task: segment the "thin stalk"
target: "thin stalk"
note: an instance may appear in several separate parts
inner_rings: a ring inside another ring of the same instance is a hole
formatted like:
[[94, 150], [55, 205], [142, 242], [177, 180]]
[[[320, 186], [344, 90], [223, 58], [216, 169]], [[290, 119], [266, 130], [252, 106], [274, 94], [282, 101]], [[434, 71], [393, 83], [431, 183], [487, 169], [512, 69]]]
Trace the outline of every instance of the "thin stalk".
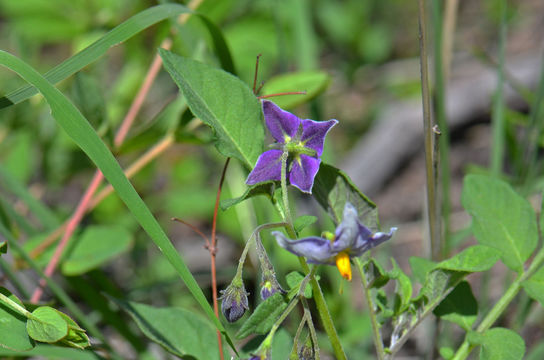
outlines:
[[450, 192], [450, 163], [449, 159], [450, 151], [450, 141], [446, 110], [446, 102], [447, 96], [446, 92], [447, 86], [446, 87], [449, 72], [454, 34], [455, 21], [457, 8], [457, 0], [452, 0], [446, 1], [446, 9], [443, 17], [442, 12], [441, 0], [433, 0], [433, 23], [434, 45], [434, 93], [436, 121], [439, 127], [441, 136], [436, 140], [439, 145], [439, 152], [435, 151], [434, 154], [438, 154], [440, 159], [441, 187], [442, 215], [438, 214], [438, 217], [443, 219], [443, 230], [439, 232], [445, 236], [441, 236], [440, 253], [440, 258], [435, 260], [440, 260], [446, 257], [449, 252], [448, 240], [450, 235], [450, 215], [451, 211]]
[[[217, 287], [216, 260], [217, 248], [216, 227], [217, 223], [217, 217], [220, 198], [222, 188], [224, 181], [227, 168], [229, 164], [230, 158], [227, 158], [224, 165], [221, 176], [217, 192], [214, 210], [212, 225], [211, 241], [211, 245], [208, 250], [209, 250], [211, 261], [212, 292], [213, 305], [215, 314], [219, 320]], [[222, 340], [221, 332], [217, 329], [217, 335], [220, 358], [222, 360], [224, 359]]]
[[[489, 329], [503, 313], [522, 288], [522, 283], [535, 274], [541, 267], [544, 263], [544, 247], [542, 247], [534, 258], [532, 263], [527, 271], [519, 275], [485, 317], [476, 329], [476, 332], [482, 333]], [[475, 346], [470, 344], [466, 339], [464, 341], [457, 351], [452, 360], [462, 360], [467, 357]]]
[[306, 322], [308, 326], [309, 331], [313, 346], [314, 359], [316, 360], [320, 360], [320, 353], [316, 331], [313, 322], [310, 310], [309, 309], [308, 303], [306, 299], [302, 295], [301, 297], [301, 301], [303, 305], [304, 311], [304, 317], [306, 318]]
[[506, 0], [502, 0], [498, 3], [500, 4], [501, 20], [499, 32], [499, 64], [497, 72], [498, 80], [497, 87], [494, 98], [492, 122], [492, 142], [490, 158], [491, 158], [491, 170], [493, 175], [498, 176], [502, 171], [502, 165], [504, 156], [505, 138], [504, 100], [503, 94], [505, 50], [506, 36], [507, 27], [506, 20]]
[[359, 258], [356, 258], [355, 261], [356, 265], [363, 287], [363, 292], [367, 305], [371, 323], [373, 332], [373, 339], [375, 347], [378, 360], [383, 360], [385, 355], [383, 344], [383, 342], [380, 331], [380, 327], [378, 323], [376, 315], [372, 301], [371, 295], [367, 280], [363, 270], [363, 265]]
[[[310, 272], [311, 272], [305, 258], [299, 256], [298, 259], [305, 274], [310, 274], [310, 282], [316, 306], [327, 335], [332, 346], [335, 356], [337, 360], [347, 360], [347, 358], [341, 344], [325, 300], [323, 293], [317, 280]], [[289, 205], [287, 187], [287, 162], [288, 152], [283, 152], [281, 160], [281, 182], [282, 198], [284, 210], [284, 221], [287, 223], [286, 230], [289, 236], [293, 239], [297, 237], [292, 223]]]
[[2, 302], [10, 307], [17, 312], [29, 319], [33, 318], [33, 315], [27, 310], [23, 307], [12, 300], [5, 295], [1, 293], [0, 294], [0, 302]]

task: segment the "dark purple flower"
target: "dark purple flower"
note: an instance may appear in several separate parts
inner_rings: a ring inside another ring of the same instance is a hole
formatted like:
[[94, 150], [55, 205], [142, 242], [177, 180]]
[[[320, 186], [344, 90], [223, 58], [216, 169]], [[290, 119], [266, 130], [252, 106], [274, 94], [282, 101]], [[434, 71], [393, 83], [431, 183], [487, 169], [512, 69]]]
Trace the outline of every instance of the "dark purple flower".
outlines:
[[350, 258], [360, 256], [365, 252], [374, 247], [391, 238], [393, 234], [397, 229], [392, 227], [389, 233], [379, 232], [375, 233], [359, 222], [357, 211], [351, 203], [347, 202], [344, 209], [343, 220], [336, 229], [335, 234], [330, 236], [330, 238], [316, 237], [309, 237], [298, 240], [292, 240], [288, 239], [280, 232], [276, 231], [272, 232], [280, 246], [298, 256], [306, 257], [310, 263], [321, 264], [336, 265], [344, 278], [351, 280]]
[[334, 119], [321, 122], [300, 118], [288, 112], [283, 110], [273, 103], [265, 100], [262, 103], [266, 126], [277, 143], [272, 145], [273, 149], [266, 151], [260, 155], [254, 168], [246, 180], [246, 184], [251, 185], [271, 180], [281, 180], [281, 156], [285, 150], [289, 154], [287, 171], [290, 184], [307, 193], [311, 193], [315, 176], [319, 168], [326, 134], [338, 121]]
[[248, 300], [247, 296], [248, 294], [245, 290], [243, 282], [239, 279], [235, 278], [227, 288], [227, 289], [221, 291], [222, 294], [221, 299], [222, 299], [221, 308], [223, 314], [227, 320], [232, 323], [240, 319], [248, 308]]

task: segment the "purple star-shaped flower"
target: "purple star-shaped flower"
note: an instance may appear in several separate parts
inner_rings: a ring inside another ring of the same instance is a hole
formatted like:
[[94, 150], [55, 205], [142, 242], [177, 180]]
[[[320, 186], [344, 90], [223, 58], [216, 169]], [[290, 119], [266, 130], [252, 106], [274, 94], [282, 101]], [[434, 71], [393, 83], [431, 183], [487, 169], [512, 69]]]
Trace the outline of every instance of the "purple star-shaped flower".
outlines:
[[343, 220], [336, 229], [335, 233], [332, 239], [320, 237], [309, 237], [298, 240], [292, 240], [288, 239], [280, 232], [276, 231], [272, 232], [276, 239], [279, 245], [297, 256], [302, 256], [307, 258], [309, 263], [321, 264], [336, 265], [344, 278], [351, 280], [351, 268], [349, 262], [350, 258], [361, 256], [365, 252], [391, 238], [397, 228], [391, 228], [389, 233], [378, 232], [373, 234], [372, 231], [359, 222], [357, 210], [351, 203], [347, 202], [344, 209]]
[[315, 177], [319, 168], [326, 134], [338, 121], [334, 119], [321, 122], [300, 118], [288, 112], [283, 110], [273, 103], [265, 100], [262, 104], [266, 126], [277, 143], [272, 145], [273, 149], [266, 151], [260, 155], [254, 168], [246, 180], [246, 184], [251, 185], [271, 180], [281, 180], [281, 158], [284, 151], [289, 153], [287, 172], [290, 184], [307, 193], [311, 193]]

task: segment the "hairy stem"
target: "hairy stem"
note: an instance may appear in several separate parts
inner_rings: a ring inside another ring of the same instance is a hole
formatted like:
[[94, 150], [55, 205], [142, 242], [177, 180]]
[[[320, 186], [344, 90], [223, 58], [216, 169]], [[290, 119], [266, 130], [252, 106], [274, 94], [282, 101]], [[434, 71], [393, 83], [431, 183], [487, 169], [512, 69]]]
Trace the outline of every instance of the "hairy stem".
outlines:
[[364, 273], [362, 263], [359, 258], [355, 259], [357, 269], [363, 286], [363, 294], [364, 294], [368, 309], [373, 332], [373, 339], [376, 350], [378, 360], [384, 360], [384, 351], [383, 342], [380, 331], [380, 327], [377, 320], [376, 315], [372, 301], [370, 290], [368, 286], [368, 282]]

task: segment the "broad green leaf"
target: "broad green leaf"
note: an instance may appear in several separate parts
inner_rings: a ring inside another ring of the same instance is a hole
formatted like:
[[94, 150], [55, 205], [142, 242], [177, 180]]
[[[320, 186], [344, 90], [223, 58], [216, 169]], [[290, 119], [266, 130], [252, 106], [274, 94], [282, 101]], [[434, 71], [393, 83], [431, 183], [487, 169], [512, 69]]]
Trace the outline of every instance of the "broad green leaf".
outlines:
[[287, 306], [283, 296], [278, 293], [276, 293], [261, 303], [244, 323], [236, 335], [236, 338], [242, 339], [252, 334], [266, 334], [280, 315]]
[[493, 328], [486, 331], [483, 335], [483, 341], [480, 350], [480, 360], [522, 360], [525, 352], [525, 344], [523, 338], [515, 332], [509, 329], [501, 328]]
[[[54, 84], [66, 78], [87, 66], [106, 53], [108, 49], [129, 39], [143, 30], [161, 21], [172, 17], [176, 17], [181, 14], [191, 12], [187, 7], [177, 4], [163, 4], [145, 10], [135, 15], [113, 29], [88, 47], [61, 63], [43, 75], [50, 83]], [[224, 39], [219, 29], [206, 18], [198, 14], [194, 14], [199, 16], [209, 31], [223, 68], [228, 71], [234, 72], [234, 68], [232, 60]], [[24, 86], [8, 94], [0, 99], [0, 109], [20, 102], [36, 94], [38, 90], [31, 86]]]
[[197, 313], [177, 307], [156, 308], [148, 305], [134, 302], [127, 302], [117, 299], [110, 298], [132, 317], [142, 332], [150, 339], [159, 344], [171, 353], [181, 357], [191, 356], [197, 359], [218, 359], [219, 355], [216, 331], [211, 323], [207, 321]]
[[326, 73], [322, 71], [307, 71], [305, 72], [286, 73], [274, 77], [266, 81], [260, 93], [264, 95], [281, 93], [286, 92], [303, 91], [307, 93], [303, 95], [296, 95], [282, 96], [271, 98], [274, 103], [283, 109], [289, 109], [301, 104], [306, 103], [320, 94], [326, 89], [330, 81], [330, 76]]
[[436, 268], [470, 273], [475, 272], [480, 272], [488, 270], [494, 265], [499, 258], [500, 255], [498, 251], [491, 247], [480, 245], [476, 245], [465, 249], [449, 259], [443, 261], [436, 265]]
[[522, 282], [522, 285], [524, 289], [530, 297], [536, 300], [544, 307], [544, 267], [542, 267], [528, 279]]
[[[13, 310], [12, 308], [0, 301], [0, 348], [4, 348], [17, 351], [23, 351], [32, 349], [34, 346], [34, 342], [28, 335], [26, 328], [26, 317]], [[0, 287], [0, 293], [19, 305], [24, 307], [22, 302], [14, 295], [10, 293], [7, 289]]]
[[32, 312], [33, 317], [27, 320], [27, 331], [30, 337], [37, 341], [50, 343], [54, 343], [62, 339], [68, 335], [68, 324], [60, 314], [53, 308], [46, 306], [40, 306]]
[[416, 308], [421, 307], [423, 312], [427, 312], [434, 309], [466, 275], [466, 272], [454, 271], [446, 270], [438, 268], [428, 273], [422, 288], [418, 296], [412, 300]]
[[501, 254], [501, 260], [510, 268], [515, 271], [522, 271], [524, 262], [528, 259], [537, 245], [538, 235], [536, 216], [529, 202], [520, 196], [506, 183], [500, 180], [486, 176], [478, 175], [469, 175], [465, 177], [462, 195], [462, 201], [463, 205], [473, 219], [472, 228], [475, 236], [480, 243], [498, 249]]
[[27, 351], [11, 351], [0, 348], [0, 357], [24, 357], [22, 356], [33, 358], [59, 359], [82, 360], [103, 360], [103, 357], [99, 356], [93, 351], [87, 351], [66, 347], [54, 346], [47, 344], [37, 344], [34, 349]]
[[30, 66], [16, 57], [4, 51], [0, 51], [0, 64], [1, 64], [18, 73], [21, 77], [34, 86], [43, 94], [51, 108], [52, 115], [59, 124], [66, 132], [91, 159], [98, 167], [140, 224], [175, 269], [199, 304], [216, 326], [225, 336], [230, 345], [234, 349], [232, 342], [223, 326], [217, 319], [201, 289], [182, 259], [179, 254], [145, 204], [126, 177], [118, 163], [111, 153], [79, 111], [66, 99], [60, 91], [53, 86]]
[[436, 263], [426, 258], [414, 256], [409, 258], [409, 262], [411, 267], [412, 273], [416, 280], [420, 283], [424, 283], [427, 273], [435, 268]]
[[70, 276], [80, 275], [93, 269], [98, 267], [130, 249], [133, 241], [131, 233], [121, 226], [91, 226], [86, 228], [75, 244], [75, 246], [64, 261], [62, 265], [62, 274]]
[[297, 233], [301, 231], [305, 228], [311, 225], [317, 221], [317, 217], [308, 215], [303, 215], [299, 217], [292, 223]]
[[[285, 279], [290, 289], [288, 293], [288, 298], [291, 298], [297, 294], [299, 290], [300, 284], [303, 281], [304, 277], [302, 274], [296, 271], [294, 271], [287, 274]], [[312, 298], [312, 286], [308, 283], [304, 290], [304, 297], [308, 298]]]
[[269, 181], [249, 186], [246, 190], [243, 195], [239, 197], [231, 199], [221, 200], [220, 205], [222, 210], [225, 211], [231, 207], [245, 200], [258, 195], [266, 195], [269, 199], [273, 199], [273, 195], [276, 188], [279, 188], [279, 182], [275, 181]]
[[260, 102], [253, 94], [247, 85], [233, 75], [221, 70], [193, 60], [176, 55], [161, 48], [159, 52], [163, 60], [164, 66], [184, 95], [193, 114], [213, 129], [217, 138], [216, 147], [224, 156], [238, 158], [247, 168], [252, 169], [263, 150], [264, 138], [263, 116]]
[[473, 294], [469, 283], [465, 281], [461, 281], [433, 311], [433, 314], [445, 320], [453, 322], [457, 324], [467, 331], [470, 331], [477, 317], [478, 309], [478, 304]]
[[344, 208], [346, 202], [352, 203], [358, 211], [359, 218], [362, 223], [374, 231], [378, 230], [379, 224], [378, 225], [377, 209], [375, 204], [358, 189], [344, 172], [330, 165], [322, 163], [315, 179], [313, 190], [316, 199], [319, 203], [331, 216], [334, 222], [338, 224], [342, 221]]

